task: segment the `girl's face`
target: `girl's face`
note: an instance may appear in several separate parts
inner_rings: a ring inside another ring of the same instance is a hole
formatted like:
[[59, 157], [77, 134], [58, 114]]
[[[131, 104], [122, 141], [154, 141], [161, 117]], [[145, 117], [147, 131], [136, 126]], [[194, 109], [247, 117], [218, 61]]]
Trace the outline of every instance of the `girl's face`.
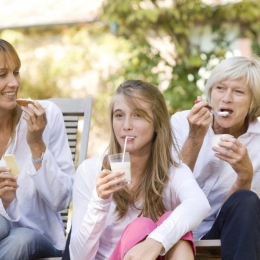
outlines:
[[248, 113], [252, 98], [252, 94], [249, 88], [243, 80], [228, 80], [228, 79], [224, 81], [213, 86], [211, 94], [211, 104], [215, 110], [222, 111], [229, 111], [229, 116], [225, 117], [215, 115], [215, 119], [214, 126], [224, 128], [229, 128], [234, 130], [232, 131], [239, 131], [244, 125], [245, 119]]
[[21, 82], [19, 73], [19, 69], [8, 56], [7, 54], [6, 57], [6, 62], [4, 62], [4, 54], [0, 52], [0, 111], [6, 110], [10, 110], [16, 107], [16, 102], [17, 92], [18, 90]]
[[153, 113], [148, 103], [144, 101], [139, 100], [140, 107], [145, 110], [152, 120], [150, 122], [143, 118], [136, 110], [129, 107], [126, 102], [123, 95], [120, 94], [115, 97], [113, 109], [113, 129], [117, 140], [121, 147], [122, 152], [123, 150], [126, 136], [131, 137], [127, 139], [126, 149], [130, 154], [143, 155], [151, 152], [152, 145], [154, 133], [155, 132], [153, 118]]

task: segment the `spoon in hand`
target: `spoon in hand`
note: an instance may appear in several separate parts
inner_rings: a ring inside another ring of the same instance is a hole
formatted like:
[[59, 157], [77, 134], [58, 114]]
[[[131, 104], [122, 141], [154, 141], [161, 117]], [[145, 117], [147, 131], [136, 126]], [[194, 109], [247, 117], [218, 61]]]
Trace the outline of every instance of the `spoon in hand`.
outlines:
[[[216, 111], [209, 105], [204, 106], [210, 110], [214, 111], [220, 116], [221, 116], [225, 117], [229, 115], [229, 112], [225, 111]], [[200, 102], [199, 100], [195, 100], [194, 104], [195, 103], [196, 104]]]

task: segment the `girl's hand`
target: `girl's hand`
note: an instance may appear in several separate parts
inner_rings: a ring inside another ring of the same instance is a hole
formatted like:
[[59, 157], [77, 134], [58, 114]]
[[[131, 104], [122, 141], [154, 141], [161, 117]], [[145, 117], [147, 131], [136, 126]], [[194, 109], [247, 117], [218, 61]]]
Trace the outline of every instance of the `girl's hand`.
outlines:
[[40, 148], [43, 148], [44, 150], [40, 149], [40, 150], [45, 151], [45, 146], [43, 142], [42, 136], [45, 128], [47, 124], [47, 121], [45, 109], [36, 101], [35, 100], [34, 104], [28, 104], [28, 106], [21, 106], [22, 110], [26, 113], [24, 117], [23, 117], [26, 121], [28, 126], [27, 135], [27, 142], [31, 149], [32, 150]]
[[145, 240], [139, 243], [130, 249], [125, 255], [123, 259], [126, 260], [156, 260], [160, 253], [163, 248], [162, 244], [155, 240], [150, 238], [146, 238]]
[[18, 187], [17, 180], [17, 176], [10, 174], [10, 169], [5, 167], [0, 167], [0, 197], [5, 208], [7, 208], [11, 202], [12, 202], [16, 195], [16, 191]]
[[97, 192], [98, 196], [102, 199], [108, 199], [112, 193], [116, 192], [120, 190], [124, 189], [126, 179], [123, 177], [125, 173], [124, 172], [120, 172], [114, 173], [113, 172], [109, 170], [103, 169], [100, 173], [97, 178], [96, 187]]
[[219, 147], [213, 147], [212, 149], [216, 152], [215, 156], [229, 163], [234, 170], [237, 174], [237, 180], [236, 182], [238, 189], [250, 189], [253, 176], [253, 168], [252, 163], [249, 157], [246, 147], [236, 139], [232, 137], [228, 137], [225, 136], [221, 137], [221, 142], [218, 143]]
[[213, 117], [210, 111], [207, 107], [206, 108], [207, 104], [206, 102], [201, 100], [201, 97], [197, 97], [200, 102], [196, 103], [190, 111], [187, 117], [187, 119], [189, 123], [190, 128], [189, 137], [195, 139], [201, 139], [203, 140], [213, 119]]

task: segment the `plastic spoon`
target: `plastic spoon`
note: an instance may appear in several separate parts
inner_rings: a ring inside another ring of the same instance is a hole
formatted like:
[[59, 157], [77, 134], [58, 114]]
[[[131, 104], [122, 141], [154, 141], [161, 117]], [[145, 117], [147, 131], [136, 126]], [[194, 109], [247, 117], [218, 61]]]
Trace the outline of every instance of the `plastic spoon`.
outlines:
[[[209, 105], [204, 106], [210, 110], [214, 111], [220, 116], [221, 116], [225, 117], [229, 115], [229, 112], [225, 111], [216, 111]], [[195, 103], [196, 104], [200, 102], [199, 100], [195, 100], [194, 104]]]

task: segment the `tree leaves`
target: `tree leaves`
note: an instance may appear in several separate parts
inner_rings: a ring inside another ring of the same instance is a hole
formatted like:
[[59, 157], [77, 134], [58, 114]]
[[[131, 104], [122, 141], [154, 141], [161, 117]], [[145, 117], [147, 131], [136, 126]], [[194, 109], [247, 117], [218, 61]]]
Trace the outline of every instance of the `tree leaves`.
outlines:
[[[260, 1], [250, 0], [245, 0], [227, 4], [217, 5], [208, 5], [199, 0], [177, 0], [173, 1], [151, 0], [140, 1], [140, 0], [125, 1], [117, 0], [105, 0], [103, 7], [104, 12], [100, 17], [108, 22], [116, 21], [118, 24], [118, 36], [123, 36], [130, 42], [134, 51], [130, 54], [131, 58], [124, 64], [124, 68], [125, 78], [141, 78], [154, 84], [160, 86], [162, 82], [162, 70], [155, 69], [160, 64], [165, 64], [165, 66], [172, 66], [172, 73], [168, 81], [164, 94], [169, 105], [169, 109], [172, 113], [177, 110], [190, 108], [197, 95], [201, 94], [201, 90], [198, 88], [197, 83], [201, 78], [199, 71], [201, 67], [208, 68], [207, 64], [212, 60], [224, 58], [228, 50], [232, 52], [231, 45], [235, 39], [229, 36], [234, 27], [234, 25], [239, 28], [238, 33], [235, 37], [249, 37], [254, 38], [260, 32], [260, 21], [259, 17]], [[192, 42], [190, 37], [196, 28], [205, 28], [206, 25], [211, 27], [212, 34], [211, 41], [214, 47], [207, 51], [202, 51], [202, 46], [200, 44]], [[167, 45], [165, 41], [166, 37], [170, 38], [170, 43], [175, 51], [173, 55], [175, 60], [174, 64], [170, 64], [163, 54], [163, 50], [153, 45], [150, 38], [160, 42], [161, 46]], [[259, 43], [254, 40], [254, 47], [256, 50]], [[206, 59], [201, 59], [202, 53]]]

